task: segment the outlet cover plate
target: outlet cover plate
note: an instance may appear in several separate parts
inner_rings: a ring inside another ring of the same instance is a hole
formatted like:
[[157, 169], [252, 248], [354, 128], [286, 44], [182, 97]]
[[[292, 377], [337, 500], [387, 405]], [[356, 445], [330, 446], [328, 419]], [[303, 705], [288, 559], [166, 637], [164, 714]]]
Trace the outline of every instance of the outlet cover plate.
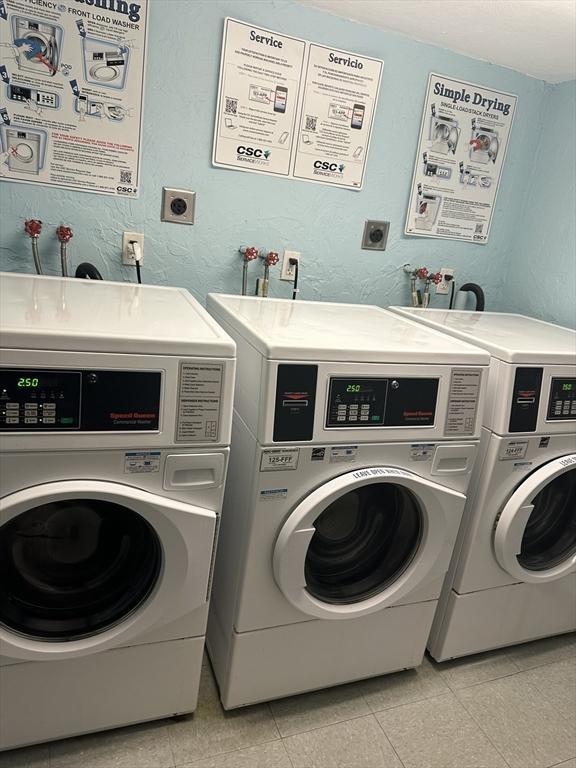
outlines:
[[[439, 269], [442, 276], [442, 281], [436, 285], [435, 290], [436, 294], [446, 295], [450, 292], [451, 288], [450, 284], [454, 278], [454, 273], [456, 271], [452, 268], [443, 268]], [[446, 278], [447, 275], [450, 276], [448, 280]]]
[[162, 194], [161, 220], [165, 222], [184, 224], [194, 225], [195, 203], [196, 192], [180, 189], [163, 187]]
[[361, 247], [363, 249], [381, 251], [385, 251], [389, 232], [390, 222], [373, 220], [367, 220], [365, 223]]
[[124, 232], [122, 242], [122, 264], [126, 266], [135, 266], [135, 261], [130, 243], [132, 241], [137, 241], [140, 245], [141, 253], [140, 264], [142, 264], [144, 259], [144, 236], [142, 233]]

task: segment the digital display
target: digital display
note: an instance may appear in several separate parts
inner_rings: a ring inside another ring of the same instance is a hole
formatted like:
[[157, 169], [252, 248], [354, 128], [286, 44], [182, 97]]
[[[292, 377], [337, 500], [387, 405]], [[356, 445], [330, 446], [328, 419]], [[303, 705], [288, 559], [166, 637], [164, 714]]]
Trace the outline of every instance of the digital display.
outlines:
[[50, 376], [48, 377], [41, 374], [38, 376], [33, 375], [29, 376], [20, 376], [17, 378], [16, 385], [19, 388], [34, 389], [40, 387], [55, 387], [62, 386], [62, 380], [55, 376]]
[[39, 383], [39, 379], [35, 377], [31, 378], [27, 377], [20, 377], [17, 382], [17, 386], [23, 388], [34, 388], [38, 387]]
[[370, 393], [374, 392], [373, 387], [360, 383], [347, 383], [345, 392], [350, 393]]
[[573, 387], [573, 383], [571, 382], [567, 383], [563, 383], [562, 386], [562, 390], [565, 391], [572, 391]]

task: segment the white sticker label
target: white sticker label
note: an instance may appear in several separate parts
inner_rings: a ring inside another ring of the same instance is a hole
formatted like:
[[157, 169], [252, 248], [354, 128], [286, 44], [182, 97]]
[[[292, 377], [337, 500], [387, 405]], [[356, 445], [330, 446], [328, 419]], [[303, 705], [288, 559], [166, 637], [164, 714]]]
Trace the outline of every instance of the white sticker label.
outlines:
[[452, 371], [450, 386], [446, 421], [445, 434], [474, 435], [477, 408], [482, 372], [478, 369], [461, 369]]
[[424, 443], [420, 444], [412, 444], [410, 447], [410, 456], [411, 460], [416, 461], [424, 461], [428, 460], [432, 457], [435, 448], [435, 444], [429, 444]]
[[140, 452], [125, 452], [124, 473], [147, 473], [158, 472], [160, 468], [160, 463], [161, 451], [148, 452], [142, 451]]
[[330, 462], [352, 462], [356, 460], [358, 450], [358, 446], [340, 446], [338, 447], [332, 447], [330, 451]]
[[293, 449], [273, 449], [264, 451], [261, 458], [260, 471], [294, 470], [298, 467], [299, 451], [298, 447]]
[[524, 458], [528, 449], [529, 441], [525, 440], [521, 441], [513, 440], [504, 445], [499, 456], [499, 460], [502, 461]]
[[526, 461], [524, 462], [515, 462], [513, 465], [513, 470], [516, 471], [524, 471], [530, 469], [533, 463], [532, 461]]
[[569, 456], [569, 457], [562, 459], [561, 459], [559, 463], [563, 466], [570, 466], [576, 464], [576, 456]]
[[278, 500], [287, 498], [287, 488], [277, 488], [275, 489], [268, 489], [260, 491], [260, 497], [262, 501], [271, 500]]
[[176, 433], [176, 442], [214, 442], [218, 441], [223, 368], [223, 364], [203, 363], [189, 363], [183, 362], [180, 367], [180, 376]]
[[396, 476], [407, 477], [411, 477], [411, 474], [403, 470], [392, 468], [366, 468], [368, 469], [359, 470], [353, 473], [353, 477], [359, 479], [376, 476], [385, 477]]

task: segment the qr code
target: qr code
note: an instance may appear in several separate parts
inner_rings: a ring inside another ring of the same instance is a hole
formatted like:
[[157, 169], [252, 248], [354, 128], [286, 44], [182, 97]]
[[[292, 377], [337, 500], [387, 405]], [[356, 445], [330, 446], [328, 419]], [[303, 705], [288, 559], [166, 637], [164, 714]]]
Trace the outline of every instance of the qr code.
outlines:
[[225, 97], [225, 113], [235, 115], [237, 114], [237, 110], [238, 100], [236, 99]]
[[305, 130], [310, 131], [315, 131], [316, 129], [317, 121], [317, 117], [307, 116], [306, 115], [305, 122]]
[[482, 233], [484, 225], [481, 223], [479, 223], [475, 225], [475, 233], [477, 234]]
[[120, 173], [120, 182], [126, 184], [131, 184], [132, 182], [132, 172], [128, 170], [121, 170]]

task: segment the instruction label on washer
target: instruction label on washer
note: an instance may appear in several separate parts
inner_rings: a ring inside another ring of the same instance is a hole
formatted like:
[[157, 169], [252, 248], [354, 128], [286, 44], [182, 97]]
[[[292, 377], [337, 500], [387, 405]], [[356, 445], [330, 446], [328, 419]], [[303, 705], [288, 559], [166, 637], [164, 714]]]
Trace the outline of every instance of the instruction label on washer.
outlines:
[[330, 448], [330, 462], [352, 462], [356, 460], [358, 451], [358, 446], [339, 446]]
[[287, 488], [277, 488], [275, 489], [266, 489], [260, 491], [260, 498], [265, 501], [270, 500], [277, 500], [286, 499], [288, 490]]
[[424, 461], [428, 460], [432, 457], [435, 448], [435, 444], [422, 443], [418, 444], [410, 444], [410, 457], [412, 461]]
[[147, 473], [158, 472], [160, 468], [161, 451], [142, 451], [140, 452], [125, 452], [124, 473]]
[[180, 375], [176, 432], [176, 442], [214, 442], [218, 441], [220, 416], [223, 365], [212, 363], [189, 363], [183, 362], [180, 367]]
[[482, 372], [478, 369], [461, 369], [452, 371], [449, 393], [445, 430], [445, 434], [472, 435], [474, 432]]
[[298, 467], [299, 452], [299, 448], [291, 449], [272, 449], [264, 451], [261, 458], [260, 471], [263, 472], [267, 471], [290, 470], [294, 470]]
[[149, 0], [0, 0], [0, 143], [0, 177], [17, 182], [38, 184], [46, 188], [59, 188], [135, 198], [139, 193], [143, 103]]

